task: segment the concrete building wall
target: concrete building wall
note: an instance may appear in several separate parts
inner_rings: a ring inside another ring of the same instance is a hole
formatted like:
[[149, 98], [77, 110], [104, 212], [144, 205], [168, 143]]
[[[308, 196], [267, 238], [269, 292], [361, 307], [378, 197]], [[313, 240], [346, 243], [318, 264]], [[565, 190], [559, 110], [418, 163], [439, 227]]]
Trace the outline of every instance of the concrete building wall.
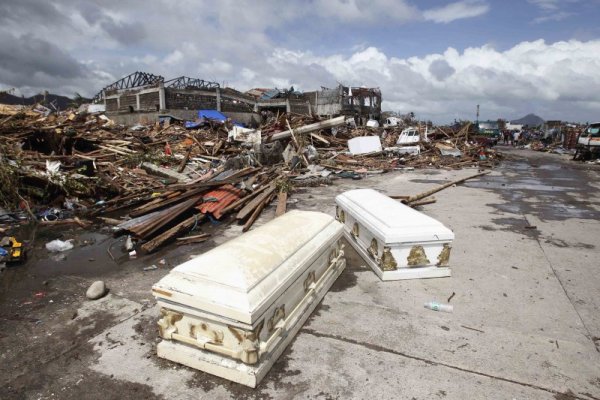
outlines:
[[160, 95], [158, 91], [154, 92], [138, 94], [139, 102], [137, 110], [140, 111], [158, 111], [160, 108]]
[[105, 104], [105, 108], [107, 113], [111, 113], [118, 112], [118, 99], [114, 98], [109, 98], [111, 99], [106, 99]]
[[124, 94], [119, 97], [119, 106], [118, 111], [121, 112], [128, 112], [133, 111], [137, 109], [137, 98], [136, 94]]
[[220, 111], [224, 113], [231, 112], [253, 112], [254, 108], [254, 105], [241, 102], [237, 100], [230, 100], [222, 97], [220, 107]]
[[309, 102], [304, 100], [294, 101], [290, 100], [289, 104], [290, 112], [298, 114], [307, 115], [312, 115], [312, 112], [311, 107]]
[[197, 110], [202, 109], [217, 109], [217, 96], [216, 91], [211, 92], [209, 91], [200, 91], [186, 90], [170, 89], [165, 89], [166, 108], [169, 109]]

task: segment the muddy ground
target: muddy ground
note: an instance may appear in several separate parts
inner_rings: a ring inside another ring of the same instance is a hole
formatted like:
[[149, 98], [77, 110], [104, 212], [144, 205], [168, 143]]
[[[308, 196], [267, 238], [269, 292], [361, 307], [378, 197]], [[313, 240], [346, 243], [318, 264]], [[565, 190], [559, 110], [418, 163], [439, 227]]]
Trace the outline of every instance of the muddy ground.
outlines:
[[[303, 398], [328, 399], [367, 398], [511, 398], [600, 399], [600, 251], [600, 181], [597, 167], [570, 161], [567, 156], [506, 149], [510, 158], [491, 174], [436, 194], [439, 202], [420, 208], [456, 232], [451, 263], [454, 277], [441, 279], [381, 282], [348, 247], [348, 267], [278, 362], [257, 389], [250, 389], [155, 357], [157, 310], [149, 288], [176, 265], [241, 233], [241, 226], [227, 222], [203, 226], [214, 238], [200, 245], [170, 246], [154, 254], [131, 259], [123, 250], [123, 238], [114, 238], [108, 228], [90, 232], [75, 228], [57, 230], [27, 228], [18, 233], [31, 247], [26, 264], [6, 270], [0, 277], [0, 399], [245, 398]], [[360, 180], [337, 180], [333, 186], [304, 189], [292, 195], [290, 207], [334, 213], [334, 195], [349, 189], [368, 186], [389, 194], [414, 194], [449, 180], [470, 175], [477, 171], [469, 169], [459, 171], [427, 170], [389, 173]], [[85, 300], [85, 290], [96, 279], [106, 280], [111, 293], [99, 301]], [[75, 239], [75, 249], [57, 255], [47, 253], [43, 245], [54, 238]], [[453, 294], [454, 314], [437, 313], [423, 308], [423, 302], [434, 300], [445, 302]], [[257, 221], [261, 224], [273, 218], [273, 207]], [[153, 263], [159, 269], [142, 271]]]

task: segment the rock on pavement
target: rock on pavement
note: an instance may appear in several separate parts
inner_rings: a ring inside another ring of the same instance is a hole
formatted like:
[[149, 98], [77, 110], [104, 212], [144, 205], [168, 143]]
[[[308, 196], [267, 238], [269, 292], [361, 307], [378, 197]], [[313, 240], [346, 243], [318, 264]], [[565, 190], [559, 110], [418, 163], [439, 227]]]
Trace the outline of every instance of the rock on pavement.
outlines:
[[91, 300], [95, 300], [100, 298], [107, 294], [107, 290], [106, 286], [104, 282], [105, 281], [95, 281], [88, 289], [86, 293], [86, 297]]

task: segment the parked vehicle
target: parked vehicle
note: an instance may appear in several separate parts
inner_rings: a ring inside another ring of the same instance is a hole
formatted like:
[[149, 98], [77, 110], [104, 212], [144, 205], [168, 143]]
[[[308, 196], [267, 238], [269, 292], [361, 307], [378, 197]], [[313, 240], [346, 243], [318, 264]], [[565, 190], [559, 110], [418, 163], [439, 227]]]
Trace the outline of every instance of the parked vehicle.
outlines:
[[598, 157], [600, 154], [600, 122], [589, 124], [584, 131], [580, 133], [578, 137], [577, 142], [576, 152], [573, 159], [588, 159]]

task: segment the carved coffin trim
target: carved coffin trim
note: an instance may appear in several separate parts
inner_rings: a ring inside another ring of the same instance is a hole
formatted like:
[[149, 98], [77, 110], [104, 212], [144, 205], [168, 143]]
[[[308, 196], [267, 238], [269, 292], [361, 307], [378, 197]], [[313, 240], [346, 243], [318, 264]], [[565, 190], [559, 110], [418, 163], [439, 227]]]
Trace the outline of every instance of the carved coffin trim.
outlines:
[[303, 284], [304, 290], [306, 292], [310, 289], [311, 285], [312, 285], [316, 282], [316, 278], [315, 271], [311, 271], [307, 276]]
[[342, 223], [345, 223], [345, 213], [343, 209], [342, 209], [338, 206], [336, 206], [336, 219]]
[[358, 238], [359, 234], [359, 226], [357, 222], [356, 221], [353, 225], [352, 231], [351, 232], [354, 238]]
[[171, 339], [173, 334], [177, 332], [177, 328], [175, 325], [175, 323], [183, 318], [183, 314], [175, 311], [169, 310], [163, 307], [160, 310], [162, 317], [158, 322], [159, 334], [162, 338]]
[[416, 245], [411, 248], [409, 256], [407, 258], [407, 264], [409, 267], [426, 265], [430, 264], [430, 262], [426, 255], [424, 248], [420, 245]]
[[269, 333], [273, 332], [277, 323], [281, 320], [285, 318], [285, 305], [280, 305], [282, 306], [278, 307], [274, 310], [273, 316], [268, 320], [267, 324], [267, 328]]
[[371, 243], [368, 249], [367, 249], [369, 254], [375, 259], [377, 260], [378, 258], [378, 244], [376, 239], [374, 237], [371, 241]]
[[398, 265], [396, 261], [391, 252], [391, 251], [390, 247], [384, 247], [382, 256], [380, 262], [381, 269], [384, 271], [391, 271], [396, 270]]
[[437, 259], [438, 261], [436, 265], [436, 266], [441, 267], [445, 267], [449, 266], [449, 261], [451, 249], [451, 246], [448, 244], [444, 244], [443, 248], [439, 255]]
[[206, 341], [211, 343], [218, 344], [223, 344], [224, 334], [221, 330], [212, 329], [206, 322], [202, 322], [198, 324], [190, 324], [190, 336], [198, 340], [199, 336], [206, 339]]
[[239, 360], [247, 364], [257, 364], [259, 357], [259, 351], [260, 347], [259, 338], [261, 332], [264, 324], [264, 320], [252, 331], [246, 331], [229, 325], [227, 326], [230, 332], [235, 336], [242, 348], [242, 351], [238, 354]]

